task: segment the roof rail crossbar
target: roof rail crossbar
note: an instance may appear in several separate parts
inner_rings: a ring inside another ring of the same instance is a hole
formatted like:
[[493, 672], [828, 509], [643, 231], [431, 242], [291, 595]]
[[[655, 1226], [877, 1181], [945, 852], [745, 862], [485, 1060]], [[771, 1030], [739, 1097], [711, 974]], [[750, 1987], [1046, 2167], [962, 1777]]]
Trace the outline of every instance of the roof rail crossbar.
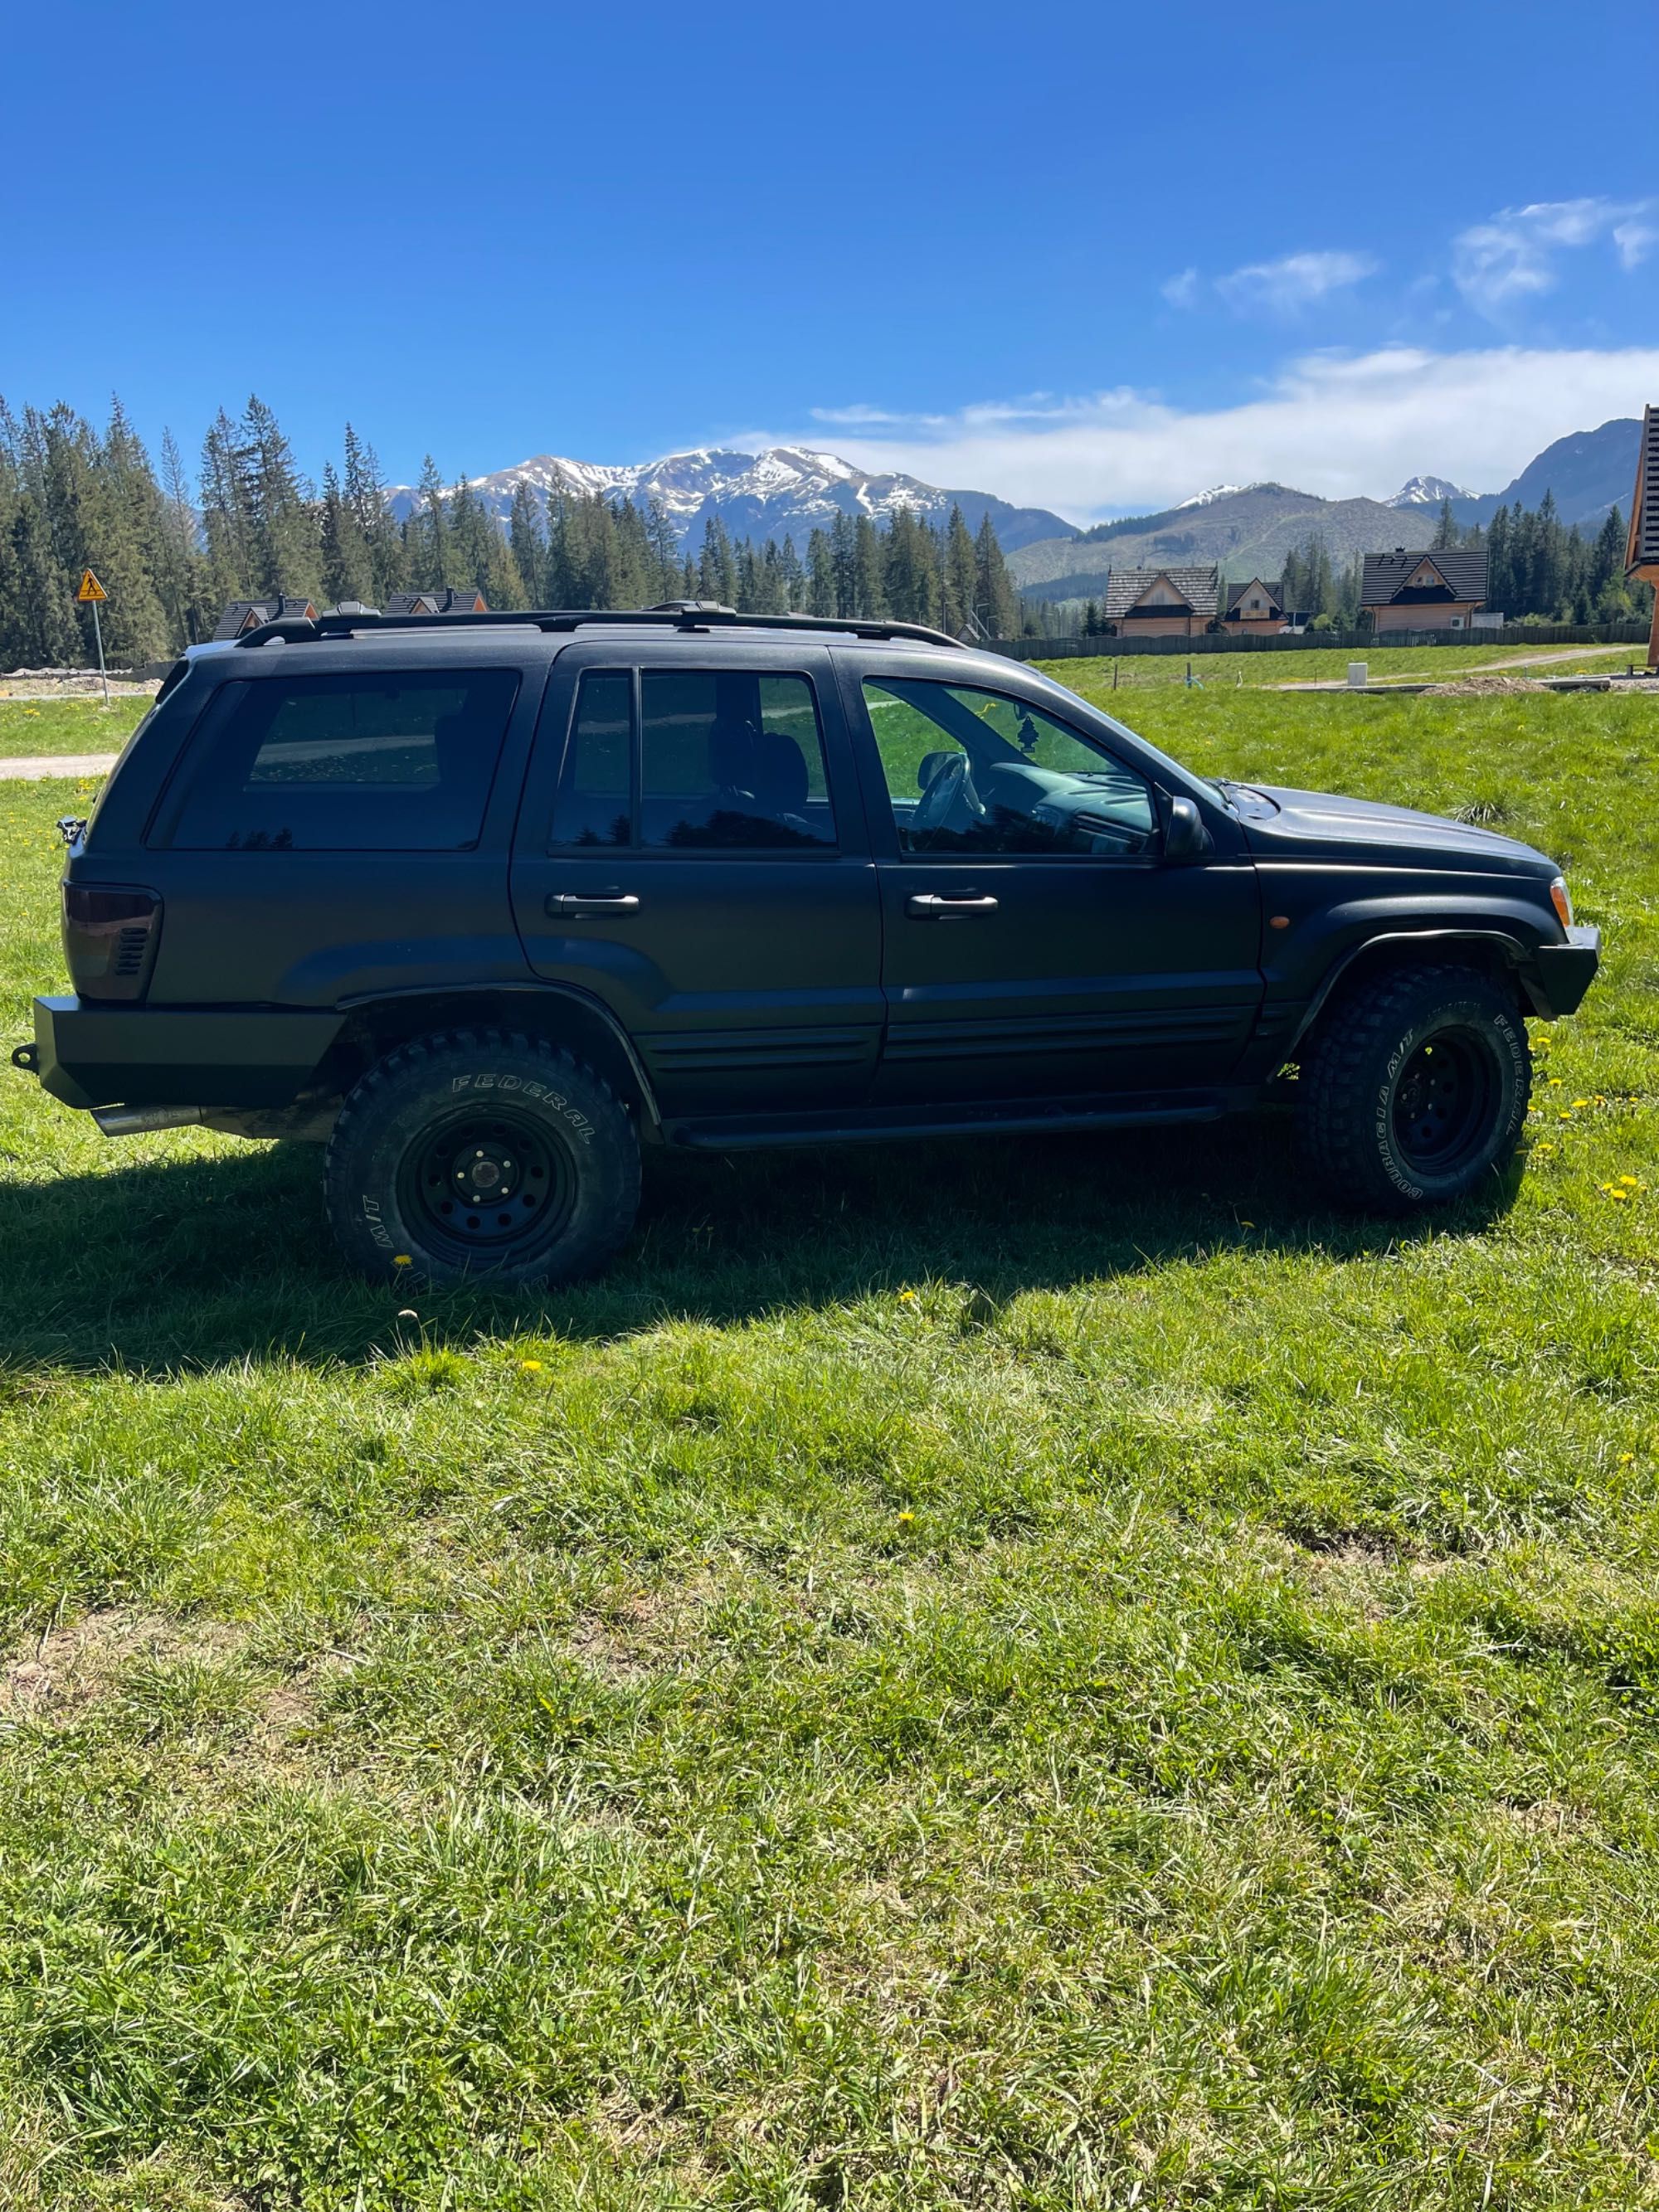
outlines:
[[533, 628], [546, 633], [573, 631], [587, 627], [643, 627], [702, 633], [717, 629], [749, 629], [800, 634], [844, 634], [873, 641], [908, 640], [963, 650], [961, 641], [926, 625], [879, 619], [742, 613], [724, 605], [682, 601], [646, 609], [550, 610], [456, 614], [442, 616], [333, 613], [307, 619], [276, 620], [259, 626], [234, 641], [238, 649], [258, 647], [272, 641], [295, 643], [386, 631], [410, 631], [444, 635], [456, 629]]

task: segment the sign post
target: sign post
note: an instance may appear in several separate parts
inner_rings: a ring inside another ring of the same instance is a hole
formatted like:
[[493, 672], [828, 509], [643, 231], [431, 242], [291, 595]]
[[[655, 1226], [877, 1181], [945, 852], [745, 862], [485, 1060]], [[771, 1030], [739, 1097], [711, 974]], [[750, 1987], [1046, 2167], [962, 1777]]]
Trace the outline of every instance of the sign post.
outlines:
[[79, 603], [90, 604], [93, 609], [100, 678], [105, 709], [108, 708], [110, 702], [101, 635], [100, 605], [107, 599], [107, 593], [92, 570], [88, 568], [84, 570], [76, 596]]

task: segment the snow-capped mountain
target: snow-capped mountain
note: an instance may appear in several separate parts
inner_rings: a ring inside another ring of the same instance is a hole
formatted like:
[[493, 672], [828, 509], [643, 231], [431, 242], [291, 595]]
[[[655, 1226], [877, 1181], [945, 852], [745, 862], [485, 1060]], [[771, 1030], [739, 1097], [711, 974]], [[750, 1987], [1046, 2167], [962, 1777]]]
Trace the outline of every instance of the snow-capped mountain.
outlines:
[[1413, 477], [1394, 495], [1384, 502], [1389, 507], [1397, 508], [1428, 505], [1438, 506], [1444, 501], [1476, 497], [1476, 494], [1442, 477], [1419, 474]]
[[[1016, 507], [982, 492], [935, 487], [908, 475], [868, 473], [833, 453], [779, 447], [756, 453], [702, 448], [643, 464], [608, 465], [544, 454], [468, 482], [491, 512], [506, 516], [519, 483], [527, 483], [542, 500], [560, 478], [573, 491], [643, 501], [659, 499], [684, 546], [699, 544], [707, 520], [717, 514], [734, 537], [779, 539], [789, 534], [802, 552], [812, 527], [830, 528], [839, 512], [885, 523], [900, 505], [910, 506], [937, 526], [947, 520], [952, 506], [960, 506], [969, 531], [976, 531], [988, 511], [1005, 550], [1039, 539], [1076, 535], [1073, 526], [1046, 510]], [[400, 519], [412, 511], [417, 497], [412, 487], [397, 486], [390, 493], [392, 510]]]
[[1218, 500], [1232, 496], [1249, 488], [1228, 483], [1221, 483], [1211, 487], [1176, 503], [1169, 512], [1177, 512], [1209, 506]]

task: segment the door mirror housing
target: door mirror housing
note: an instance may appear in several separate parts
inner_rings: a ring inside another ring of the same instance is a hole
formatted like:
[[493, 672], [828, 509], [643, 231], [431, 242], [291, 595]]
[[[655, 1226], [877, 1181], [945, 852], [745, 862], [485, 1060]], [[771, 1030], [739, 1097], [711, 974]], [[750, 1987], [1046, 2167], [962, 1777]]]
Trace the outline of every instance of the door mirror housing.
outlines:
[[1213, 840], [1195, 800], [1180, 794], [1164, 800], [1163, 858], [1169, 862], [1185, 862], [1198, 860], [1213, 850]]

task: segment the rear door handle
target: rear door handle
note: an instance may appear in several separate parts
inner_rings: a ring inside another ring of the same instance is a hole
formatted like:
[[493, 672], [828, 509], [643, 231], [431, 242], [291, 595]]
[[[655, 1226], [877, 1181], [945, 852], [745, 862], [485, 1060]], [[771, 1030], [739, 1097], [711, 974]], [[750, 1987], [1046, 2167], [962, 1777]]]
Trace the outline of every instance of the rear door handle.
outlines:
[[906, 913], [915, 918], [948, 919], [954, 917], [992, 914], [999, 910], [996, 896], [970, 895], [954, 896], [925, 894], [912, 894], [906, 900]]
[[551, 917], [563, 919], [587, 917], [614, 918], [632, 915], [639, 910], [641, 902], [636, 895], [621, 893], [596, 895], [553, 892], [546, 899], [546, 913]]

